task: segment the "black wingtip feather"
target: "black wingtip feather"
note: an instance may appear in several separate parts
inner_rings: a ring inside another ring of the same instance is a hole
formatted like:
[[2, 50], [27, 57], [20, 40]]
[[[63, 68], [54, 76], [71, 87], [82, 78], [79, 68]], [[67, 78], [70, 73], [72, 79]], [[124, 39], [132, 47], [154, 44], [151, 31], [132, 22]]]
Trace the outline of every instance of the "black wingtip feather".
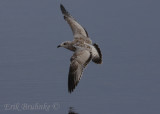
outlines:
[[60, 3], [60, 8], [63, 14], [66, 12], [66, 11], [63, 5], [61, 4]]
[[62, 4], [60, 4], [60, 8], [62, 12], [62, 14], [66, 15], [67, 16], [71, 15], [69, 13]]
[[[75, 88], [78, 84], [78, 82], [77, 80], [76, 84], [70, 75], [68, 78], [68, 92], [71, 93], [73, 92]], [[68, 74], [71, 75], [73, 74]]]
[[68, 83], [68, 92], [71, 93], [72, 93], [75, 88], [76, 87], [78, 83], [76, 82], [75, 84], [74, 75], [75, 70], [77, 70], [77, 67], [72, 68], [71, 66], [69, 69]]

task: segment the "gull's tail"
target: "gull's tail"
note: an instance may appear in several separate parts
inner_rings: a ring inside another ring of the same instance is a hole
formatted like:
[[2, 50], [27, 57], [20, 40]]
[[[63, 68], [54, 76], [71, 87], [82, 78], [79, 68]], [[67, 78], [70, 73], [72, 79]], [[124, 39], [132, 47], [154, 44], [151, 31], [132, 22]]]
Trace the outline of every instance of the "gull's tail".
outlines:
[[96, 49], [98, 53], [98, 55], [97, 55], [94, 57], [93, 57], [92, 61], [96, 63], [97, 64], [102, 64], [102, 55], [101, 51], [99, 47], [95, 42], [93, 45]]

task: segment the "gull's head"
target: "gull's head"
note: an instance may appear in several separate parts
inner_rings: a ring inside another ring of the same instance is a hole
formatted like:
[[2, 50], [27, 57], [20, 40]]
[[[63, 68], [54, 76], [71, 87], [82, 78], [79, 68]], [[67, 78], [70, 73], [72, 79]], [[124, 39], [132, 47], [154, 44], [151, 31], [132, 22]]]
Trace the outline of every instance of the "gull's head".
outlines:
[[68, 48], [69, 47], [71, 42], [69, 41], [64, 41], [66, 42], [62, 42], [59, 46], [58, 44], [57, 48], [61, 47]]

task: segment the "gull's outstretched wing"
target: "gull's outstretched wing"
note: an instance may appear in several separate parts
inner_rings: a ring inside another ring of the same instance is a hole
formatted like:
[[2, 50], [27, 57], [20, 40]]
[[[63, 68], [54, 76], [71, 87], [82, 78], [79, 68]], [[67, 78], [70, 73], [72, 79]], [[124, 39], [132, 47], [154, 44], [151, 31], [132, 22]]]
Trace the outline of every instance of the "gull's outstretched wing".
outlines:
[[92, 58], [92, 55], [89, 51], [85, 50], [79, 50], [75, 52], [71, 58], [71, 62], [69, 71], [68, 80], [68, 90], [70, 93], [74, 90], [78, 83], [81, 78], [83, 71], [83, 70], [88, 63], [89, 63]]
[[74, 36], [75, 38], [80, 37], [82, 37], [86, 39], [87, 41], [87, 39], [90, 40], [87, 32], [76, 20], [72, 17], [64, 7], [61, 3], [60, 7], [63, 15], [64, 15], [64, 19], [67, 21], [71, 28]]

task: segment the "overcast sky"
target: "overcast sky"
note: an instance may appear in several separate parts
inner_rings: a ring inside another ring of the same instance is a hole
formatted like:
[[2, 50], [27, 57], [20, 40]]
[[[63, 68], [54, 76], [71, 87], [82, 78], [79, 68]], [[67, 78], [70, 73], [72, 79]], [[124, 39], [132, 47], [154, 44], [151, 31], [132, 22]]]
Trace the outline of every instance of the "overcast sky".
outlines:
[[[160, 100], [159, 98], [160, 94], [160, 42], [160, 1], [156, 0], [84, 0], [63, 0], [61, 2], [70, 13], [80, 24], [86, 28], [92, 40], [100, 46], [103, 56], [103, 65], [98, 65], [91, 63], [89, 64], [75, 92], [71, 96], [67, 92], [67, 78], [70, 61], [70, 57], [72, 56], [72, 52], [62, 48], [58, 49], [56, 48], [61, 42], [73, 39], [72, 33], [68, 25], [63, 18], [59, 6], [61, 1], [55, 0], [1, 0], [0, 3], [0, 82], [0, 91], [1, 89], [0, 100], [5, 103], [9, 101], [15, 102], [18, 101], [25, 101], [21, 95], [28, 97], [28, 92], [32, 93], [34, 96], [38, 94], [39, 98], [41, 98], [41, 93], [47, 93], [43, 95], [49, 99], [49, 95], [53, 95], [55, 99], [62, 99], [61, 94], [64, 99], [72, 99], [77, 108], [88, 106], [89, 108], [96, 107], [95, 103], [104, 105], [100, 107], [101, 112], [117, 114], [118, 112], [125, 113], [136, 114], [149, 113], [159, 114]], [[34, 86], [40, 86], [39, 91], [36, 88], [31, 91], [26, 88], [31, 84]], [[82, 101], [86, 101], [89, 97], [91, 104], [82, 105]], [[57, 86], [57, 92], [51, 93], [50, 86], [54, 90], [54, 86]], [[81, 109], [78, 113], [87, 111], [85, 109]], [[91, 112], [87, 110], [88, 113], [100, 112], [98, 110]], [[95, 104], [92, 103], [94, 98], [100, 98], [94, 100]], [[77, 105], [75, 104], [81, 101], [81, 104]], [[33, 101], [34, 97], [30, 100]], [[20, 86], [25, 88], [19, 88]]]

